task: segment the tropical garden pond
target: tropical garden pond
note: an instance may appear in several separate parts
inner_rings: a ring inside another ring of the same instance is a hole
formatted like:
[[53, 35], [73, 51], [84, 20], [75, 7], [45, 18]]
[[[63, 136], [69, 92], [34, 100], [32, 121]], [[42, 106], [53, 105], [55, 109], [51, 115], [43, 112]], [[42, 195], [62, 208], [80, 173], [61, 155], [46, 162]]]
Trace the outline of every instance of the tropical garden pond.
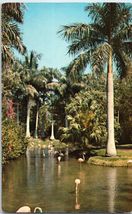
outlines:
[[[5, 212], [15, 212], [22, 206], [29, 206], [33, 212], [35, 207], [39, 207], [45, 212], [106, 212], [132, 212], [132, 166], [132, 84], [132, 4], [113, 3], [104, 1], [104, 3], [28, 3], [4, 3], [1, 8], [2, 26], [2, 130], [2, 207]], [[63, 153], [62, 149], [66, 148], [70, 155], [62, 161], [59, 157], [52, 156], [47, 157], [47, 153], [43, 153], [42, 149], [48, 152], [52, 149], [57, 152]], [[82, 151], [79, 163], [71, 151]], [[116, 168], [110, 166], [121, 166]], [[84, 158], [84, 153], [88, 157]], [[97, 164], [102, 166], [90, 165]]]
[[[4, 167], [2, 180], [3, 190], [2, 206], [4, 211], [13, 213], [20, 207], [26, 205], [31, 207], [32, 212], [35, 207], [41, 207], [44, 212], [104, 212], [130, 212], [132, 209], [132, 187], [131, 183], [132, 179], [132, 168], [123, 168], [95, 166], [84, 163], [80, 163], [74, 158], [70, 158], [57, 164], [55, 157], [43, 158], [40, 149], [28, 153], [27, 157], [23, 156], [16, 160], [11, 162]], [[80, 178], [80, 183], [78, 189], [78, 193], [75, 192], [75, 179]]]

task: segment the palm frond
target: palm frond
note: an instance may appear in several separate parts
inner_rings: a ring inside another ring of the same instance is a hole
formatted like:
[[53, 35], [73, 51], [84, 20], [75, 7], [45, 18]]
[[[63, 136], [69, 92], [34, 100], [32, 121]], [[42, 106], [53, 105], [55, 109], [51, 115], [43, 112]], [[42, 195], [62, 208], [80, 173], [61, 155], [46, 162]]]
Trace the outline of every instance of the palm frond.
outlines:
[[108, 43], [104, 43], [104, 44], [99, 45], [93, 52], [91, 55], [90, 59], [92, 68], [93, 68], [93, 71], [100, 72], [104, 71], [103, 70], [104, 65], [107, 61], [108, 62], [109, 55], [111, 47]]
[[89, 51], [82, 53], [77, 56], [69, 65], [70, 66], [68, 66], [66, 71], [67, 75], [68, 76], [73, 80], [75, 80], [77, 76], [79, 78], [81, 73], [83, 72], [90, 60], [90, 56], [91, 52]]
[[126, 77], [129, 73], [132, 73], [132, 61], [123, 51], [119, 49], [114, 56], [114, 58], [116, 65], [117, 71], [120, 77], [122, 78]]
[[38, 91], [31, 85], [26, 85], [26, 90], [27, 94], [33, 98], [38, 95]]
[[82, 38], [85, 36], [83, 35], [88, 35], [90, 30], [91, 30], [91, 26], [86, 24], [79, 23], [75, 23], [75, 24], [68, 26], [64, 25], [66, 26], [63, 26], [61, 30], [57, 32], [60, 34], [61, 34], [62, 37], [68, 41], [71, 41], [77, 38]]
[[26, 8], [24, 4], [22, 3], [5, 3], [3, 4], [2, 5], [2, 14], [7, 17], [9, 18], [7, 19], [12, 19], [16, 21], [16, 22], [23, 23], [23, 16], [25, 8]]
[[127, 25], [123, 27], [121, 27], [117, 32], [116, 30], [116, 34], [115, 32], [112, 39], [114, 43], [114, 40], [116, 43], [117, 40], [128, 41], [132, 41], [132, 25], [130, 24], [131, 25]]
[[91, 4], [85, 7], [85, 11], [89, 12], [88, 13], [88, 16], [92, 16], [90, 17], [94, 20], [95, 24], [98, 19], [99, 22], [99, 18], [102, 17], [103, 13], [103, 9], [101, 4], [97, 3], [96, 4], [94, 3], [92, 4]]
[[[91, 18], [90, 24], [86, 24], [78, 23], [67, 26], [63, 26], [59, 32], [63, 37], [67, 41], [70, 43], [68, 47], [68, 53], [74, 55], [75, 59], [70, 64], [67, 69], [67, 76], [69, 73], [71, 78], [75, 78], [76, 73], [78, 79], [80, 73], [87, 67], [87, 65], [91, 63], [93, 70], [99, 71], [103, 70], [104, 65], [108, 60], [110, 50], [111, 48], [114, 56], [118, 51], [124, 52], [131, 60], [132, 54], [132, 32], [131, 19], [132, 21], [131, 11], [132, 7], [126, 4], [122, 3], [107, 3], [93, 3], [89, 5], [85, 8]], [[119, 67], [122, 65], [124, 68], [121, 57], [116, 57], [121, 60]]]
[[48, 89], [54, 89], [60, 87], [60, 83], [56, 82], [50, 82], [52, 83], [48, 83], [47, 86]]

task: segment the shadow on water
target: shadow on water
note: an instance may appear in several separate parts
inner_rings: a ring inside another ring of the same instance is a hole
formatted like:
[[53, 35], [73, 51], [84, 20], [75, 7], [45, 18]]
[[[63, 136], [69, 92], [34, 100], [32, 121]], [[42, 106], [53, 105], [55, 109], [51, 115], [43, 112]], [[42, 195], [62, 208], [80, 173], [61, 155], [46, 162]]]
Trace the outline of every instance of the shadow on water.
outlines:
[[[11, 162], [11, 163], [4, 167], [2, 175], [2, 206], [4, 211], [9, 212], [15, 212], [20, 206], [30, 206], [33, 211], [35, 207], [41, 207], [44, 212], [106, 212], [112, 213], [117, 212], [130, 212], [132, 209], [132, 168], [117, 168], [94, 166], [84, 163], [80, 164], [73, 158], [63, 161], [58, 164], [56, 160], [52, 155], [44, 158], [41, 149], [27, 150], [27, 156]], [[75, 180], [77, 177], [82, 182], [80, 182], [77, 193], [75, 190]]]

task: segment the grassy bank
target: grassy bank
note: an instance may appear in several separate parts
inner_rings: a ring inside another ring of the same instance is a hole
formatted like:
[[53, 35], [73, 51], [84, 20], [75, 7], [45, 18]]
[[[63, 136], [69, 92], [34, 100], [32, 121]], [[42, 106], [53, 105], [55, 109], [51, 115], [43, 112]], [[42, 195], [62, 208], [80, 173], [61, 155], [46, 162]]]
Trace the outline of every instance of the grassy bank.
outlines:
[[[104, 149], [95, 149], [92, 147], [87, 151], [88, 155], [88, 156], [92, 156], [88, 159], [88, 163], [91, 164], [105, 166], [109, 166], [113, 167], [118, 166], [124, 166], [128, 167], [131, 166], [132, 168], [132, 146], [130, 145], [126, 145], [124, 146], [119, 146], [119, 148], [117, 150], [117, 156], [115, 157], [105, 157], [105, 154], [106, 150]], [[50, 145], [54, 146], [55, 150], [60, 150], [64, 151], [67, 146], [67, 144], [63, 143], [58, 140], [52, 140], [52, 141], [48, 139], [43, 140], [39, 139], [30, 138], [28, 147], [32, 149], [33, 148], [39, 147], [40, 148], [45, 148], [49, 146]], [[72, 144], [68, 144], [68, 146], [72, 152], [73, 149], [73, 145]], [[78, 153], [78, 150], [74, 149], [74, 152], [75, 154], [77, 150]], [[75, 156], [76, 158], [76, 155], [74, 154]]]
[[66, 148], [67, 146], [67, 144], [63, 143], [58, 140], [52, 140], [52, 141], [48, 139], [43, 140], [39, 139], [30, 138], [29, 140], [29, 144], [28, 147], [31, 148], [37, 147], [41, 148], [45, 148], [49, 146], [50, 145], [55, 146], [53, 147], [57, 150], [62, 150]]
[[117, 156], [115, 157], [105, 157], [105, 149], [93, 150], [91, 152], [92, 156], [93, 154], [94, 156], [89, 158], [88, 163], [90, 164], [106, 166], [110, 166], [112, 167], [119, 166], [123, 166], [127, 167], [131, 166], [132, 168], [132, 149], [129, 147], [125, 146], [125, 149], [121, 147], [117, 149]]

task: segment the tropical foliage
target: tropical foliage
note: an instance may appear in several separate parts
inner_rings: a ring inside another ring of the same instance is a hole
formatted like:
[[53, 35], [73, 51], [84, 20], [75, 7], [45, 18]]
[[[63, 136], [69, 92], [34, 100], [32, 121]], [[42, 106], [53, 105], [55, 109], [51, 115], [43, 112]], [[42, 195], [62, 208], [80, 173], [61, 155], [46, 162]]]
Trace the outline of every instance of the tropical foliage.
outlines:
[[6, 163], [8, 160], [17, 158], [18, 157], [22, 154], [25, 153], [28, 141], [25, 139], [24, 129], [22, 125], [20, 126], [16, 124], [16, 115], [14, 109], [12, 100], [5, 100], [4, 98], [2, 106], [2, 145], [2, 163]]
[[23, 3], [4, 3], [6, 4], [2, 4], [2, 56], [3, 66], [8, 64], [8, 65], [12, 62], [14, 62], [14, 58], [13, 49], [15, 49], [19, 51], [19, 52], [23, 54], [24, 53], [26, 49], [22, 41], [22, 37], [21, 32], [19, 27], [20, 26], [18, 25], [23, 23], [23, 19], [25, 7]]
[[107, 119], [108, 123], [107, 127], [108, 133], [107, 147], [106, 154], [109, 156], [115, 156], [116, 152], [114, 136], [114, 111], [113, 94], [114, 96], [113, 87], [113, 72], [112, 65], [114, 60], [118, 72], [123, 75], [123, 74], [127, 73], [127, 69], [128, 61], [130, 61], [132, 50], [132, 43], [131, 39], [132, 34], [131, 17], [131, 7], [124, 4], [116, 3], [109, 3], [97, 4], [93, 3], [85, 8], [92, 20], [90, 24], [77, 23], [68, 26], [64, 26], [60, 31], [62, 35], [70, 44], [68, 48], [69, 54], [73, 54], [77, 57], [73, 61], [69, 66], [69, 71], [73, 77], [78, 76], [82, 73], [89, 63], [92, 67], [93, 71], [99, 73], [103, 71], [107, 64], [107, 101], [108, 99], [107, 108]]
[[120, 141], [123, 143], [127, 143], [132, 142], [132, 137], [131, 133], [132, 127], [132, 92], [132, 77], [125, 79], [121, 82], [120, 87], [120, 91], [119, 108], [119, 119], [121, 126], [121, 136]]
[[[18, 157], [25, 152], [27, 145], [27, 137], [32, 137], [45, 139], [50, 137], [51, 131], [51, 122], [55, 120], [55, 137], [62, 142], [71, 143], [80, 148], [86, 148], [91, 145], [100, 146], [106, 146], [107, 140], [110, 141], [107, 151], [108, 155], [116, 155], [115, 143], [132, 143], [131, 131], [132, 117], [131, 93], [132, 87], [131, 81], [132, 55], [132, 41], [131, 8], [128, 4], [112, 3], [90, 4], [85, 9], [91, 19], [90, 24], [76, 23], [68, 26], [64, 26], [60, 31], [62, 35], [69, 43], [68, 52], [76, 57], [67, 67], [64, 67], [60, 70], [53, 68], [48, 68], [44, 66], [39, 70], [39, 61], [42, 56], [35, 51], [27, 52], [22, 40], [22, 33], [19, 28], [23, 21], [25, 7], [23, 3], [7, 3], [2, 5], [2, 67], [3, 69], [2, 78], [2, 153], [3, 163]], [[14, 49], [25, 55], [19, 60], [15, 58]], [[108, 140], [110, 135], [110, 128], [112, 128], [112, 137]], [[112, 66], [113, 62], [115, 70], [113, 79], [113, 70]], [[106, 93], [106, 87], [108, 83], [107, 94]], [[114, 92], [113, 89], [113, 82], [114, 84]], [[114, 137], [114, 130], [115, 132], [115, 140]]]
[[[61, 140], [63, 141], [72, 142], [79, 145], [81, 147], [88, 146], [92, 144], [95, 145], [104, 145], [106, 144], [107, 134], [107, 128], [106, 130], [107, 125], [106, 121], [107, 121], [106, 103], [107, 103], [105, 91], [104, 76], [96, 77], [93, 75], [86, 75], [85, 78], [85, 88], [80, 92], [76, 94], [74, 98], [71, 98], [70, 102], [66, 107], [67, 117], [69, 126], [60, 129], [61, 135]], [[119, 139], [119, 133], [120, 127], [117, 116], [115, 118], [116, 140], [117, 142]], [[118, 107], [115, 108], [118, 109]]]

